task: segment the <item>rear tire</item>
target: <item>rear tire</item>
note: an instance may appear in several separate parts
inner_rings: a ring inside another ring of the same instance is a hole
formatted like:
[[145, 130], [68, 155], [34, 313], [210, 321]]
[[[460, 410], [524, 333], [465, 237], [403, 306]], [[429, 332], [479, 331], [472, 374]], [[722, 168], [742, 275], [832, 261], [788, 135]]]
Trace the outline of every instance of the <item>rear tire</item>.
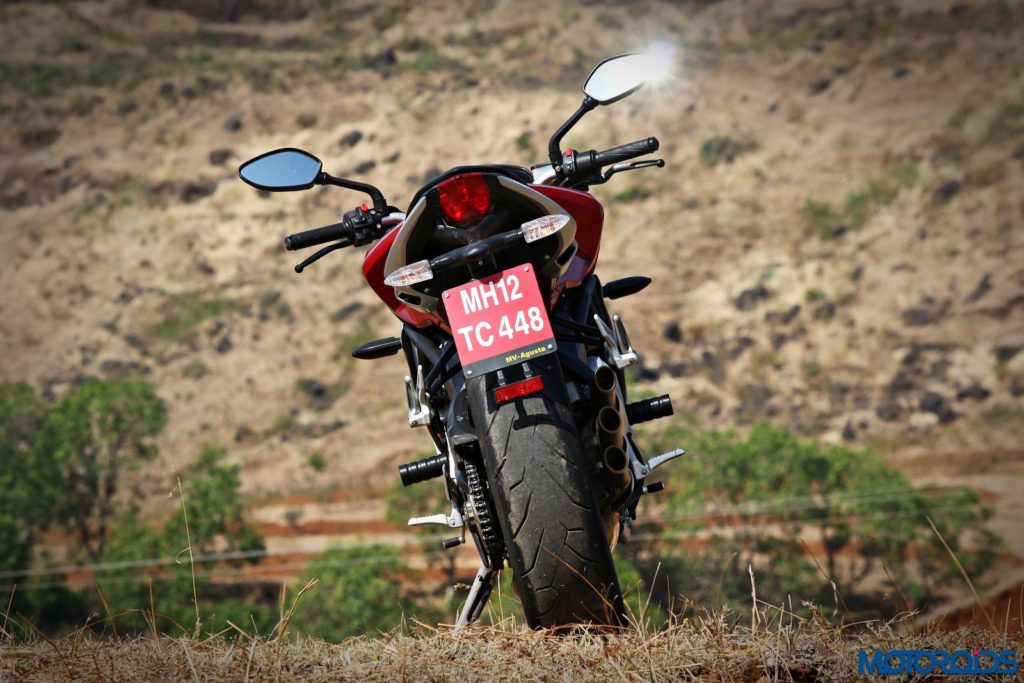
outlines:
[[468, 379], [467, 393], [481, 448], [485, 472], [514, 575], [514, 582], [531, 628], [559, 628], [576, 624], [619, 625], [625, 623], [621, 592], [588, 467], [583, 454], [557, 356], [548, 355], [530, 362], [531, 371], [543, 378], [544, 391], [497, 406], [492, 394], [497, 380], [493, 375]]

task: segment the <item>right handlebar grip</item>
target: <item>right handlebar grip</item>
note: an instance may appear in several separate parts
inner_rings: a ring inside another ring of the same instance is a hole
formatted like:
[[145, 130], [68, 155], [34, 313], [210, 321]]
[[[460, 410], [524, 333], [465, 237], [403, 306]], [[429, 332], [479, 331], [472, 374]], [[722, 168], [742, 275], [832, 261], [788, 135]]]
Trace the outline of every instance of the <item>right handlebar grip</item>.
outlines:
[[284, 239], [284, 245], [287, 250], [295, 250], [313, 246], [350, 236], [351, 231], [346, 221], [290, 235]]
[[645, 139], [636, 141], [612, 148], [595, 154], [594, 160], [599, 168], [651, 153], [659, 149], [660, 144], [656, 137], [650, 137]]

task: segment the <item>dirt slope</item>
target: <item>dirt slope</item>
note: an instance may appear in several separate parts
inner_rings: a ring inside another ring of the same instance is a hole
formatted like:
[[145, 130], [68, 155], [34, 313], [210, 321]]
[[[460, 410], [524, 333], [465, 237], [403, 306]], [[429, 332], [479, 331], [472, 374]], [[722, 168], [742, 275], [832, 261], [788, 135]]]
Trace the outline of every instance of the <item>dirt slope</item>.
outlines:
[[[331, 222], [362, 197], [337, 189], [262, 197], [235, 178], [237, 163], [268, 148], [288, 145], [309, 148], [332, 172], [372, 181], [402, 206], [426, 177], [460, 162], [541, 162], [547, 136], [578, 104], [578, 86], [597, 60], [661, 36], [678, 44], [682, 62], [672, 83], [592, 113], [566, 140], [571, 146], [598, 148], [656, 134], [667, 168], [622, 176], [594, 193], [609, 203], [600, 271], [605, 279], [644, 272], [656, 280], [644, 295], [618, 305], [644, 358], [636, 382], [642, 391], [673, 393], [677, 408], [716, 426], [777, 420], [810, 437], [878, 447], [920, 480], [944, 479], [985, 489], [1013, 553], [1024, 554], [1020, 519], [1024, 370], [1024, 12], [1018, 3], [972, 2], [587, 3], [583, 4], [474, 0], [463, 3], [346, 3], [346, 8], [264, 1], [240, 16], [223, 3], [194, 3], [193, 13], [127, 0], [104, 3], [19, 3], [0, 6], [3, 88], [0, 96], [0, 229], [6, 263], [0, 274], [0, 375], [57, 394], [84, 377], [138, 372], [152, 379], [171, 410], [159, 461], [137, 483], [155, 501], [207, 441], [228, 445], [261, 522], [279, 524], [301, 507], [302, 521], [380, 519], [381, 504], [330, 508], [331, 490], [389, 486], [395, 466], [425, 449], [426, 437], [405, 428], [400, 358], [358, 364], [346, 354], [360, 342], [399, 329], [359, 278], [360, 253], [342, 252], [297, 277], [278, 243], [287, 232]], [[950, 456], [963, 453], [1013, 452], [988, 474]], [[323, 547], [341, 534], [315, 532], [301, 544], [286, 527], [272, 544]], [[275, 504], [271, 496], [305, 491], [313, 503]], [[309, 464], [314, 452], [327, 458], [322, 473]]]

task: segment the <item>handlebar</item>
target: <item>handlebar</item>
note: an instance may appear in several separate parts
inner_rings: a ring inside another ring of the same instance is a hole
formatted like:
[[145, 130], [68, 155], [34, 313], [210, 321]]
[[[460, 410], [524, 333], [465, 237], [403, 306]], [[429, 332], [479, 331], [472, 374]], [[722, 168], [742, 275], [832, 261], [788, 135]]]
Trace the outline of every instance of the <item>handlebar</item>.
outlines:
[[[362, 246], [379, 238], [387, 229], [386, 223], [390, 216], [381, 214], [383, 213], [363, 205], [345, 213], [340, 223], [294, 234], [285, 238], [284, 245], [287, 250], [294, 250], [309, 247], [337, 240], [343, 240], [341, 246]], [[394, 207], [384, 207], [389, 210]]]
[[582, 152], [578, 152], [570, 149], [566, 151], [563, 162], [562, 171], [565, 177], [577, 180], [585, 180], [600, 176], [602, 167], [624, 161], [656, 151], [660, 145], [656, 137], [650, 137], [598, 152], [593, 150]]
[[645, 139], [636, 141], [608, 149], [604, 151], [595, 153], [594, 157], [594, 161], [598, 167], [601, 167], [617, 163], [657, 151], [661, 145], [656, 137], [650, 137]]
[[284, 245], [287, 250], [297, 250], [352, 236], [352, 226], [346, 217], [342, 222], [290, 235], [284, 239]]

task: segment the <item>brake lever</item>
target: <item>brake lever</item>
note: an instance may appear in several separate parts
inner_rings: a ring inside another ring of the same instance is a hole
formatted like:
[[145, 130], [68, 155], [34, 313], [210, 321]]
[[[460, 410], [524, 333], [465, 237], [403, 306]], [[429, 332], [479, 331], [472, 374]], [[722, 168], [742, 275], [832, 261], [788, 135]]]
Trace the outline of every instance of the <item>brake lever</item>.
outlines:
[[348, 239], [343, 240], [327, 246], [319, 250], [298, 264], [294, 266], [295, 273], [302, 273], [305, 268], [333, 251], [352, 245], [352, 241]]
[[639, 169], [649, 167], [664, 167], [665, 163], [663, 159], [648, 160], [634, 161], [613, 165], [604, 172], [600, 185], [606, 182], [614, 175], [620, 172]]

